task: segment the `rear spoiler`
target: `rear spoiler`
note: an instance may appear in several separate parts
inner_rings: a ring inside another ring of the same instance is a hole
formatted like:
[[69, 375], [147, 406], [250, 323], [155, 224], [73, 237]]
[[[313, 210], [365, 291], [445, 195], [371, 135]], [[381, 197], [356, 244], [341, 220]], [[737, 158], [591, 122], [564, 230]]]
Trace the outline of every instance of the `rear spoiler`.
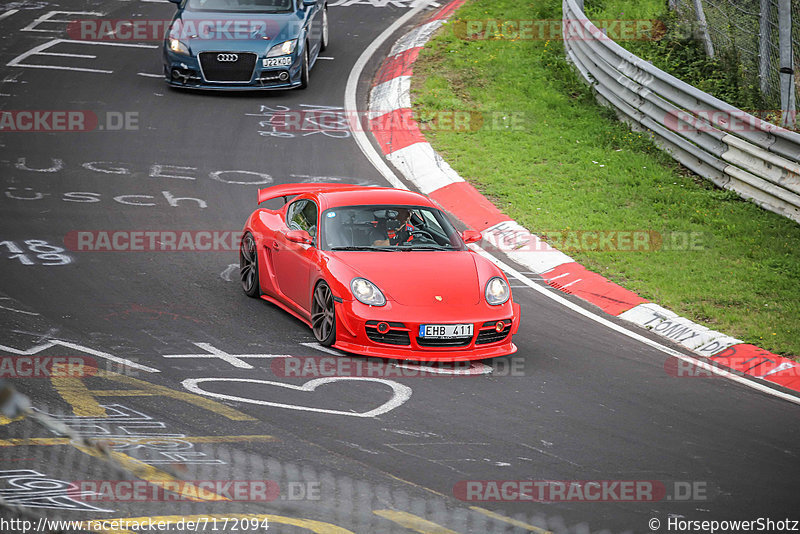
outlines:
[[258, 204], [281, 197], [287, 202], [289, 197], [305, 193], [321, 192], [362, 188], [363, 186], [341, 183], [290, 183], [286, 184], [282, 184], [258, 190]]

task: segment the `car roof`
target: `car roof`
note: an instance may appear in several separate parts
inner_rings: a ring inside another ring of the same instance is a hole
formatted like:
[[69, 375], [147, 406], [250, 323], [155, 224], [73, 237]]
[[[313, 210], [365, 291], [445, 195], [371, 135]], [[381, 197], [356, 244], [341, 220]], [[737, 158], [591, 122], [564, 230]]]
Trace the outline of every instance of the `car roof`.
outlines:
[[330, 190], [317, 192], [321, 210], [337, 207], [359, 205], [407, 205], [436, 207], [427, 196], [407, 190], [388, 188], [361, 187], [363, 188], [351, 188], [339, 190]]

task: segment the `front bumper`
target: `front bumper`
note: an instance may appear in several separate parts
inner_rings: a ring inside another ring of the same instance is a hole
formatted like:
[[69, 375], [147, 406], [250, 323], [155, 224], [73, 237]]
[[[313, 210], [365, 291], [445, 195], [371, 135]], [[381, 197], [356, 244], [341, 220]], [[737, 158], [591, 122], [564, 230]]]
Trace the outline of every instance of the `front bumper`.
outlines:
[[204, 73], [197, 55], [188, 56], [174, 53], [164, 46], [163, 53], [164, 75], [166, 83], [174, 87], [213, 90], [274, 90], [289, 89], [300, 86], [302, 55], [295, 53], [292, 59], [292, 63], [287, 67], [263, 67], [264, 55], [258, 55], [250, 78], [246, 81], [227, 82], [209, 81]]
[[[512, 341], [513, 335], [518, 331], [521, 313], [519, 305], [510, 301], [501, 306], [478, 305], [475, 310], [462, 315], [460, 311], [444, 315], [438, 308], [424, 307], [413, 308], [401, 307], [370, 307], [355, 301], [344, 301], [336, 304], [337, 332], [334, 347], [349, 352], [367, 356], [418, 361], [459, 361], [485, 359], [516, 353], [517, 348]], [[444, 341], [426, 341], [418, 336], [420, 324], [473, 324], [473, 333], [471, 337]], [[389, 331], [384, 334], [378, 333], [377, 323], [388, 323]], [[505, 326], [502, 332], [496, 332], [497, 321], [503, 321]]]

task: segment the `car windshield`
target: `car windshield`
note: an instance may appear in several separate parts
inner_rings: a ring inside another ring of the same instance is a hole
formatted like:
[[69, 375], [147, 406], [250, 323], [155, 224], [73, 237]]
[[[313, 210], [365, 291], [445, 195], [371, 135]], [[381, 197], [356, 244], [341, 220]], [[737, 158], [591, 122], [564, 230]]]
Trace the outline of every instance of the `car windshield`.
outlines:
[[464, 250], [465, 246], [459, 234], [441, 211], [428, 207], [389, 205], [373, 206], [349, 206], [327, 209], [322, 215], [322, 248], [332, 250], [416, 251], [425, 250]]
[[186, 7], [190, 10], [201, 11], [244, 12], [250, 12], [267, 13], [291, 11], [294, 0], [188, 0]]

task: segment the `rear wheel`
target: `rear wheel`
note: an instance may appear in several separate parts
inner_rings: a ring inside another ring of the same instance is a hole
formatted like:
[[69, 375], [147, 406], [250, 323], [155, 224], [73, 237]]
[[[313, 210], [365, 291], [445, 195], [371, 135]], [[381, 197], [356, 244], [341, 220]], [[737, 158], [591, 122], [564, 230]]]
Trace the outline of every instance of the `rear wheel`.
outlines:
[[255, 240], [249, 231], [243, 237], [240, 246], [240, 278], [243, 290], [249, 297], [259, 297], [261, 292], [260, 288], [258, 271], [257, 248]]
[[335, 342], [336, 334], [336, 324], [334, 302], [332, 293], [328, 285], [323, 281], [316, 286], [312, 296], [311, 317], [312, 329], [315, 337], [320, 344], [324, 346], [331, 346]]

